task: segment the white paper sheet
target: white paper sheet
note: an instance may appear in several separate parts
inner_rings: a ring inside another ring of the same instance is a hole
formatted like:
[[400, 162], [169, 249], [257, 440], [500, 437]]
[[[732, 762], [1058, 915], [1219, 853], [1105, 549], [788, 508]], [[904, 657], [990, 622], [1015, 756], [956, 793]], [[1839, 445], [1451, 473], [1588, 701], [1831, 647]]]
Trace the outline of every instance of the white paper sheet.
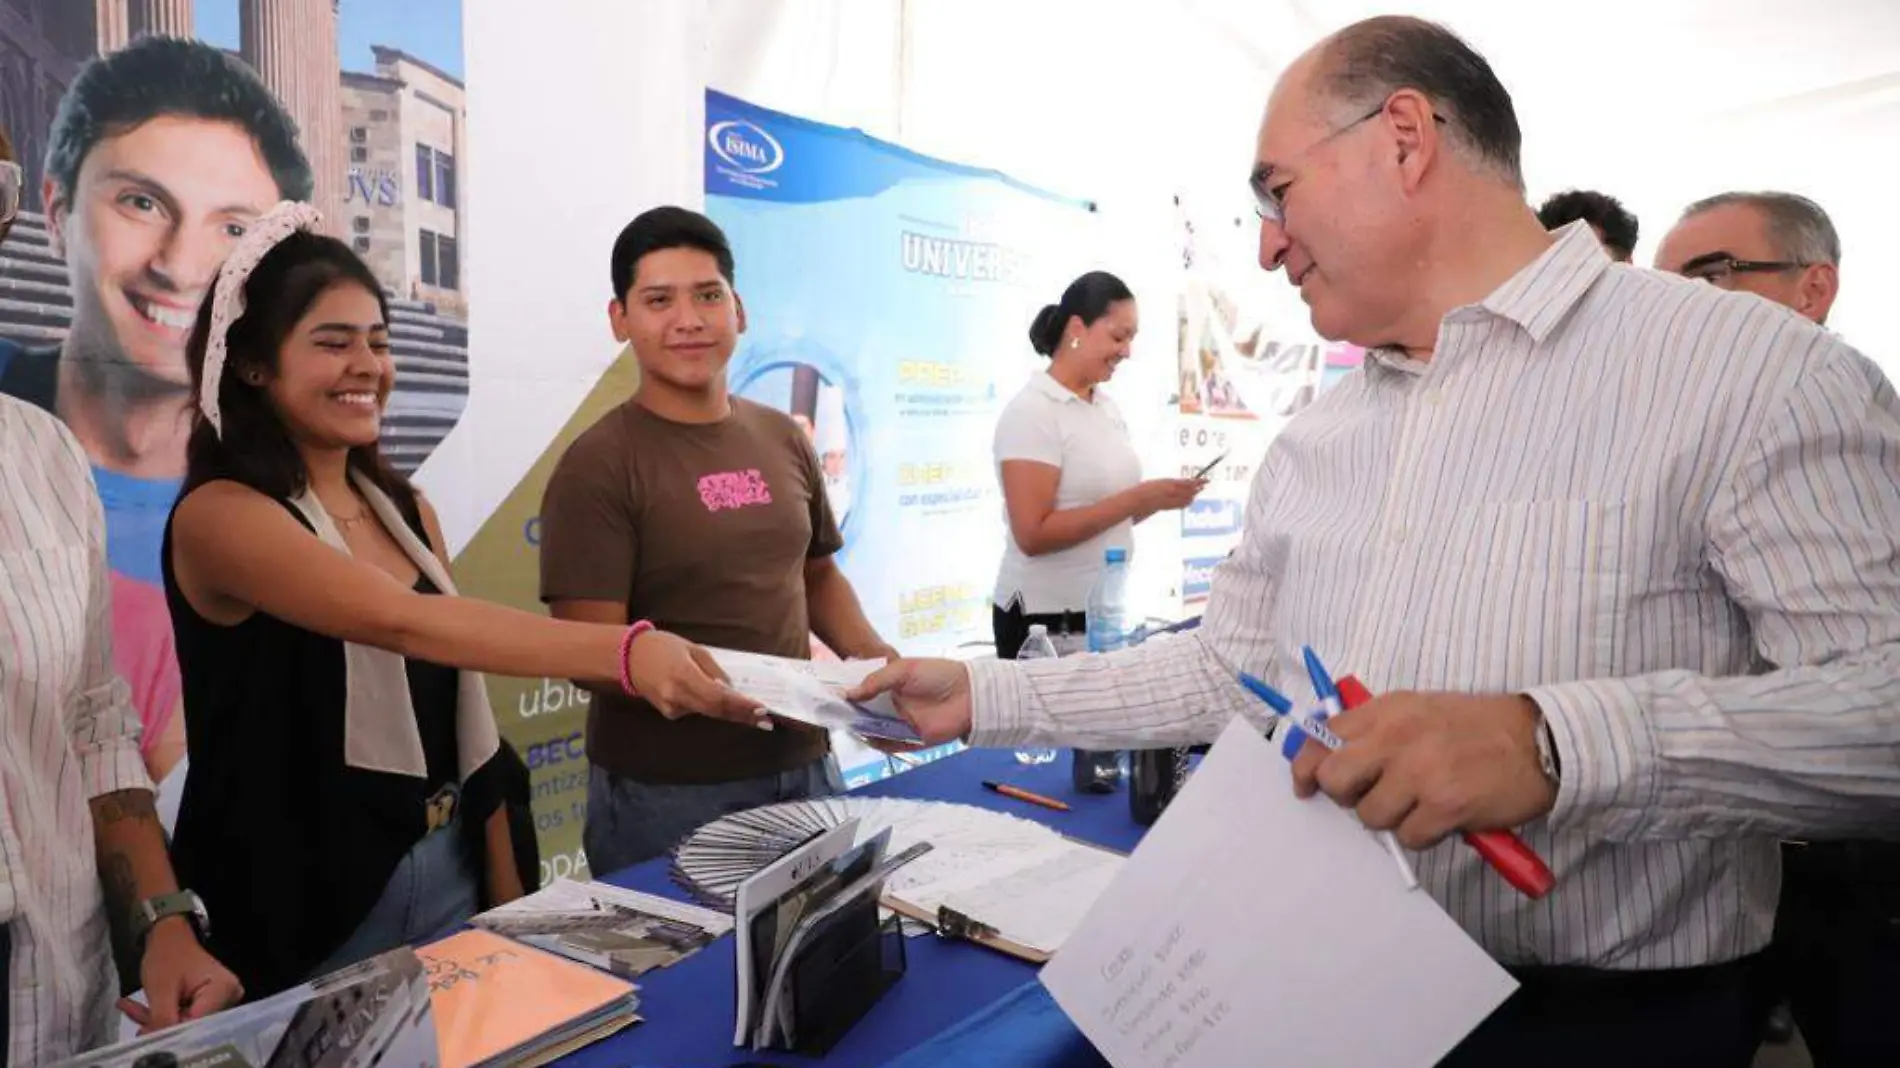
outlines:
[[1516, 983], [1422, 890], [1406, 890], [1378, 842], [1350, 813], [1323, 797], [1302, 801], [1293, 796], [1289, 766], [1255, 728], [1236, 719], [1041, 976], [1057, 1002], [1116, 1068], [1228, 1068], [1235, 1065], [1297, 1065], [1301, 1068], [1427, 1068], [1441, 1059], [1515, 989]]

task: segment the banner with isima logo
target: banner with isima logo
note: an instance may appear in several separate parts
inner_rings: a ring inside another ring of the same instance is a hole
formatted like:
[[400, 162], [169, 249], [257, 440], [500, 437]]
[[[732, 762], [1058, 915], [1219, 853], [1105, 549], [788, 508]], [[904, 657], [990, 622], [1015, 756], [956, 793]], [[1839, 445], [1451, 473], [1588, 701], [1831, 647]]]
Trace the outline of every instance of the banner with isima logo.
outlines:
[[[1092, 263], [1086, 261], [1092, 218], [1087, 206], [1030, 188], [1002, 175], [931, 159], [854, 131], [802, 120], [708, 91], [705, 154], [706, 210], [732, 238], [749, 325], [729, 372], [736, 393], [789, 411], [812, 436], [847, 543], [839, 558], [877, 628], [907, 653], [931, 654], [990, 639], [990, 599], [1004, 538], [1003, 512], [990, 451], [999, 409], [1040, 365], [1024, 337], [1033, 313]], [[841, 752], [848, 778], [867, 778], [884, 762]]]

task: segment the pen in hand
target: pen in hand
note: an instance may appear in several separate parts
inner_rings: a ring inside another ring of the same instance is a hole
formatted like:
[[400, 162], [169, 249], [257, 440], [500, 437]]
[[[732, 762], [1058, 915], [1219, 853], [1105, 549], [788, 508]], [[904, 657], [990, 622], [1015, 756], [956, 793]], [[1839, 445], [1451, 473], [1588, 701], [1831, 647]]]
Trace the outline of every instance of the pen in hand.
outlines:
[[[1305, 735], [1329, 750], [1337, 750], [1345, 744], [1313, 714], [1300, 721], [1293, 719], [1291, 702], [1268, 684], [1245, 672], [1236, 672], [1238, 680], [1247, 691], [1275, 710], [1288, 726], [1298, 723]], [[1418, 885], [1416, 874], [1407, 855], [1390, 831], [1378, 831], [1376, 835], [1401, 872], [1402, 878], [1408, 889], [1416, 889]]]
[[[1555, 878], [1549, 867], [1521, 837], [1509, 830], [1461, 831], [1463, 839], [1508, 883], [1531, 899], [1541, 899], [1554, 887]], [[1372, 699], [1371, 693], [1356, 677], [1349, 675], [1338, 680], [1336, 692], [1343, 707], [1347, 709], [1359, 707]]]

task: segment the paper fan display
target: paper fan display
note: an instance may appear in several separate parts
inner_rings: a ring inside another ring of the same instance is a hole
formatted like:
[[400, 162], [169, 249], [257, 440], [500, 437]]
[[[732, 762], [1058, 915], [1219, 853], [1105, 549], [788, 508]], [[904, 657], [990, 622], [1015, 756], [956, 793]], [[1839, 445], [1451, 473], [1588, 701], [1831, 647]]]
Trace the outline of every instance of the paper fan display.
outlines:
[[887, 852], [894, 855], [923, 840], [932, 843], [932, 850], [891, 876], [886, 893], [897, 894], [923, 908], [935, 910], [940, 898], [972, 873], [1018, 857], [1025, 859], [1072, 847], [1068, 840], [1040, 823], [969, 805], [891, 798], [839, 796], [773, 804], [723, 816], [692, 832], [672, 849], [673, 880], [706, 905], [731, 912], [739, 884], [808, 839], [855, 816], [858, 821], [857, 839], [861, 842], [887, 827], [892, 830]]

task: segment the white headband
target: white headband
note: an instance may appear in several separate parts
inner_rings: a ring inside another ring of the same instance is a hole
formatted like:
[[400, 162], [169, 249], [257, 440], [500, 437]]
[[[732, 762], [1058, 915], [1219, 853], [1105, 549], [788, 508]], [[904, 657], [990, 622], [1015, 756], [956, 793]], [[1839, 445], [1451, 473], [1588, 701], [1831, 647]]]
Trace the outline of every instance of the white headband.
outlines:
[[229, 328], [245, 311], [244, 288], [248, 277], [270, 250], [297, 231], [320, 232], [323, 221], [321, 214], [308, 203], [285, 201], [278, 204], [253, 224], [239, 240], [220, 268], [212, 293], [213, 307], [202, 371], [199, 404], [206, 419], [220, 437], [222, 430], [220, 387], [227, 356], [227, 337]]

